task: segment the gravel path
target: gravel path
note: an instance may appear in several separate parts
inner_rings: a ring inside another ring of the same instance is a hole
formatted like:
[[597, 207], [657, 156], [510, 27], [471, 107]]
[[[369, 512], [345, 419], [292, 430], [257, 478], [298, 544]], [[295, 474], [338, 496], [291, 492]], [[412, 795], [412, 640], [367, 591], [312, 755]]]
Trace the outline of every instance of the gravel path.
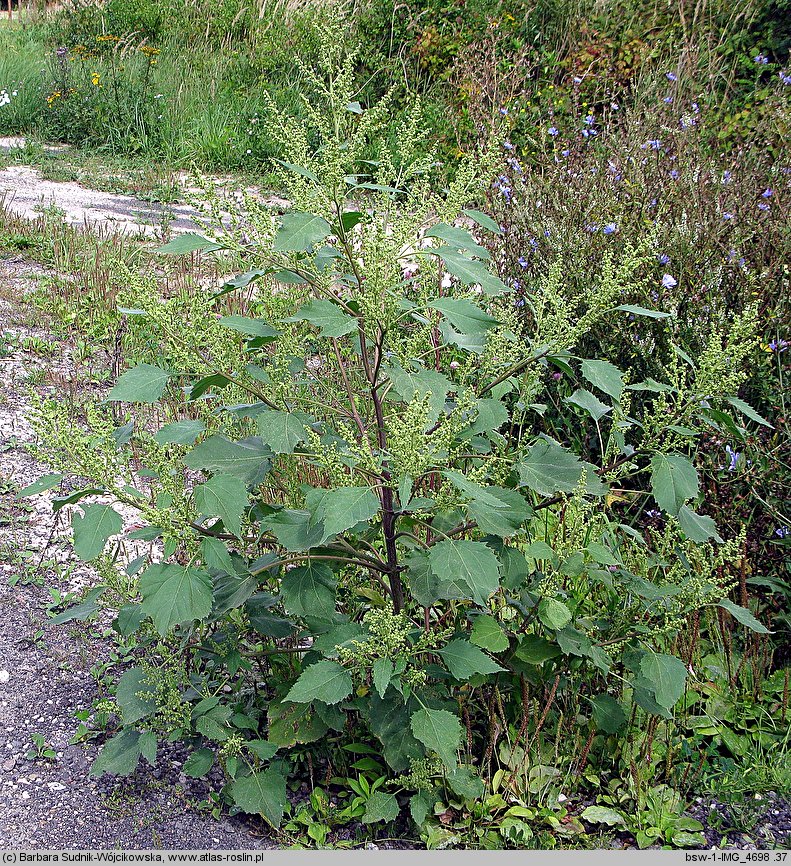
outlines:
[[144, 202], [129, 196], [91, 190], [73, 182], [56, 182], [43, 179], [37, 170], [28, 166], [10, 166], [0, 172], [0, 198], [10, 210], [23, 217], [33, 219], [40, 215], [42, 209], [54, 207], [63, 212], [64, 221], [73, 225], [86, 225], [119, 233], [157, 235], [166, 222], [171, 232], [196, 230], [194, 221], [198, 216], [198, 212], [187, 204], [162, 205]]
[[[91, 779], [88, 774], [99, 744], [72, 741], [79, 722], [74, 714], [89, 708], [100, 692], [90, 668], [109, 657], [114, 650], [101, 625], [69, 624], [57, 627], [47, 625], [46, 607], [54, 602], [50, 591], [76, 591], [95, 580], [91, 569], [74, 559], [68, 544], [67, 519], [55, 520], [49, 502], [54, 494], [43, 494], [32, 500], [16, 500], [13, 493], [48, 470], [31, 459], [24, 448], [34, 435], [27, 421], [31, 386], [43, 394], [54, 387], [59, 378], [73, 374], [68, 345], [28, 323], [28, 314], [18, 300], [40, 272], [21, 261], [0, 261], [0, 848], [95, 848], [240, 849], [273, 847], [252, 823], [234, 819], [216, 820], [197, 807], [221, 781], [190, 780], [180, 771], [186, 755], [175, 748], [161, 751], [155, 769], [143, 764], [129, 780]], [[8, 337], [36, 337], [48, 340], [57, 350], [44, 360], [34, 353], [8, 347]], [[56, 757], [37, 759], [29, 753], [38, 734]]]

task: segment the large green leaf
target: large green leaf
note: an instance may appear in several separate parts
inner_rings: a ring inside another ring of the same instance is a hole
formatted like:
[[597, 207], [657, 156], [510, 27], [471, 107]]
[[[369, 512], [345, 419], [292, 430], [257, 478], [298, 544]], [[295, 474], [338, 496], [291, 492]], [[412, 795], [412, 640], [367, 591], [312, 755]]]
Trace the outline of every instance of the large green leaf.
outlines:
[[531, 514], [531, 509], [522, 495], [517, 491], [492, 485], [484, 486], [471, 481], [461, 474], [453, 471], [443, 473], [463, 494], [472, 500], [467, 507], [471, 517], [483, 532], [502, 537], [508, 537], [515, 534]]
[[494, 674], [505, 670], [495, 662], [480, 649], [465, 639], [458, 639], [452, 641], [439, 650], [439, 654], [443, 659], [454, 678], [461, 681], [469, 680], [472, 676]]
[[257, 429], [262, 441], [276, 453], [283, 454], [291, 454], [299, 443], [306, 440], [305, 424], [297, 415], [287, 412], [274, 410], [261, 413], [256, 419]]
[[263, 320], [237, 315], [224, 316], [219, 320], [219, 324], [226, 328], [249, 337], [270, 339], [278, 336], [278, 332]]
[[562, 602], [553, 598], [545, 598], [540, 601], [538, 609], [538, 616], [542, 623], [548, 628], [555, 630], [559, 630], [565, 628], [571, 620], [572, 616], [571, 612], [567, 606]]
[[603, 495], [607, 488], [600, 482], [596, 473], [596, 467], [589, 463], [581, 461], [578, 457], [556, 443], [541, 438], [528, 449], [527, 455], [518, 466], [521, 484], [526, 486], [543, 496], [547, 496], [560, 492], [573, 492], [579, 484], [583, 471], [587, 471], [586, 480], [586, 491], [593, 495]]
[[261, 815], [275, 828], [279, 827], [288, 801], [285, 777], [270, 767], [260, 772], [255, 772], [250, 775], [234, 781], [230, 787], [230, 793], [236, 806], [243, 811], [249, 814]]
[[581, 814], [582, 819], [594, 824], [603, 823], [610, 826], [625, 825], [627, 821], [621, 813], [611, 808], [597, 805], [590, 805]]
[[69, 607], [53, 617], [49, 622], [54, 625], [59, 625], [76, 620], [83, 621], [87, 619], [99, 610], [99, 599], [110, 587], [106, 585], [99, 585], [92, 588], [83, 598], [80, 602]]
[[762, 416], [747, 403], [744, 401], [735, 397], [727, 398], [728, 402], [748, 418], [763, 426], [773, 429], [773, 425]]
[[326, 490], [318, 488], [310, 491], [306, 498], [306, 505], [313, 515], [312, 522], [323, 525], [322, 543], [336, 535], [359, 524], [370, 520], [376, 516], [380, 509], [380, 501], [369, 487], [345, 487]]
[[140, 576], [139, 589], [143, 599], [141, 607], [146, 614], [151, 616], [155, 627], [161, 636], [165, 636], [174, 625], [206, 617], [210, 613], [212, 604], [212, 588], [209, 574], [200, 569], [174, 564], [157, 563], [151, 566]]
[[141, 735], [139, 731], [127, 728], [105, 743], [98, 756], [91, 766], [90, 776], [99, 776], [105, 773], [110, 773], [114, 775], [127, 776], [134, 771], [138, 763], [141, 752], [139, 742]]
[[458, 279], [464, 286], [480, 285], [485, 292], [490, 295], [497, 295], [508, 291], [508, 287], [500, 279], [490, 272], [484, 263], [478, 260], [466, 257], [450, 246], [445, 246], [425, 251], [430, 255], [435, 255], [442, 258], [447, 271]]
[[93, 560], [102, 553], [108, 539], [122, 531], [122, 518], [111, 506], [100, 504], [83, 505], [83, 515], [75, 511], [72, 517], [72, 525], [74, 537], [74, 550], [80, 558], [85, 561]]
[[697, 513], [686, 505], [682, 505], [678, 512], [678, 517], [680, 528], [691, 541], [702, 543], [712, 539], [723, 544], [723, 539], [718, 533], [715, 521], [711, 517]]
[[338, 703], [350, 695], [353, 689], [352, 679], [348, 671], [339, 664], [328, 660], [322, 660], [305, 669], [284, 699], [294, 703], [309, 703], [315, 699], [329, 705]]
[[16, 494], [17, 498], [23, 498], [40, 494], [60, 485], [65, 476], [60, 473], [54, 473], [41, 476], [34, 482], [22, 489]]
[[737, 605], [728, 599], [722, 599], [718, 602], [718, 606], [726, 610], [741, 624], [758, 633], [765, 634], [771, 633], [749, 610], [741, 606]]
[[187, 759], [183, 767], [183, 772], [191, 778], [199, 778], [207, 774], [213, 765], [214, 759], [214, 753], [211, 749], [205, 748], [200, 748], [192, 753]]
[[173, 422], [164, 426], [154, 434], [155, 441], [161, 445], [171, 444], [180, 445], [192, 445], [200, 434], [206, 430], [205, 424], [200, 420], [188, 420], [179, 421]]
[[498, 224], [488, 215], [478, 210], [472, 209], [464, 209], [463, 212], [466, 215], [476, 223], [482, 227], [496, 234], [502, 234], [502, 230]]
[[204, 517], [212, 517], [217, 516], [221, 518], [226, 529], [233, 533], [237, 538], [241, 537], [241, 518], [248, 505], [248, 493], [244, 482], [234, 475], [216, 475], [207, 482], [194, 488], [194, 495], [196, 508]]
[[448, 539], [433, 545], [429, 554], [429, 563], [432, 571], [443, 585], [447, 586], [451, 591], [466, 591], [472, 599], [481, 605], [485, 605], [488, 599], [499, 587], [500, 563], [491, 549], [484, 543], [465, 540], [459, 541]]
[[500, 652], [509, 648], [509, 639], [496, 619], [489, 615], [483, 614], [475, 617], [470, 638], [471, 642], [477, 646], [492, 652]]
[[437, 223], [425, 232], [425, 236], [442, 240], [457, 250], [464, 250], [482, 259], [489, 260], [492, 256], [487, 249], [479, 245], [473, 238], [469, 231], [460, 227], [449, 225], [445, 223]]
[[[464, 349], [480, 354], [484, 351], [487, 331], [498, 325], [498, 321], [490, 316], [470, 301], [456, 298], [440, 298], [429, 303], [429, 307], [439, 310], [455, 331], [445, 331], [445, 338]], [[465, 339], [459, 339], [460, 334]]]
[[324, 536], [324, 529], [323, 524], [314, 522], [314, 515], [308, 511], [298, 511], [285, 509], [260, 521], [261, 528], [273, 532], [277, 539], [288, 551], [297, 552], [305, 551], [320, 544]]
[[615, 698], [608, 694], [601, 694], [591, 699], [593, 711], [593, 719], [597, 729], [609, 734], [615, 734], [627, 723], [627, 717], [621, 705]]
[[302, 252], [308, 250], [325, 239], [331, 233], [331, 226], [321, 216], [305, 213], [288, 213], [281, 218], [281, 226], [274, 240], [273, 249], [277, 251], [293, 251]]
[[384, 697], [394, 671], [394, 666], [392, 661], [388, 658], [377, 658], [372, 665], [372, 680], [375, 688], [380, 697]]
[[697, 473], [692, 463], [685, 457], [675, 454], [656, 453], [652, 459], [651, 464], [651, 483], [652, 493], [658, 505], [664, 510], [673, 515], [678, 514], [679, 510], [686, 500], [693, 499], [699, 494], [699, 485]]
[[644, 680], [650, 683], [655, 699], [660, 706], [670, 710], [683, 695], [687, 676], [687, 668], [678, 657], [646, 651], [640, 662], [640, 671]]
[[593, 385], [616, 400], [620, 400], [624, 388], [623, 373], [610, 362], [602, 360], [584, 360], [581, 365], [582, 375]]
[[532, 634], [528, 634], [523, 636], [514, 654], [515, 657], [526, 664], [533, 665], [541, 664], [545, 661], [555, 658], [562, 654], [559, 647], [540, 636]]
[[234, 442], [218, 435], [214, 435], [200, 443], [185, 456], [184, 462], [188, 468], [232, 475], [247, 483], [257, 482], [270, 466], [271, 450], [259, 440], [255, 438]]
[[411, 715], [410, 725], [414, 736], [428, 749], [437, 753], [447, 768], [452, 771], [457, 765], [457, 753], [461, 743], [463, 732], [458, 717], [446, 710], [424, 708]]
[[395, 820], [398, 816], [400, 809], [395, 795], [376, 790], [366, 801], [365, 810], [362, 821], [365, 825], [382, 821], [387, 822]]
[[156, 366], [145, 363], [141, 363], [121, 375], [107, 397], [108, 401], [155, 403], [162, 397], [168, 381], [173, 374]]
[[650, 309], [635, 305], [624, 304], [616, 307], [617, 310], [628, 312], [634, 315], [638, 315], [651, 318], [661, 319], [670, 317], [670, 314], [666, 312]]
[[410, 716], [414, 702], [414, 698], [406, 703], [403, 697], [391, 688], [384, 699], [380, 699], [375, 692], [371, 694], [368, 704], [368, 718], [370, 729], [382, 745], [382, 753], [388, 765], [397, 772], [402, 772], [409, 766], [411, 761], [424, 757], [425, 751], [421, 743], [414, 737], [410, 725]]
[[576, 389], [570, 397], [566, 398], [564, 402], [578, 407], [584, 410], [592, 417], [594, 421], [598, 421], [613, 409], [598, 399], [593, 393], [584, 389]]
[[281, 590], [286, 610], [291, 614], [302, 617], [310, 616], [328, 620], [332, 619], [335, 613], [335, 597], [336, 581], [332, 571], [325, 563], [313, 563], [288, 571], [282, 578]]
[[450, 787], [456, 794], [466, 799], [476, 799], [482, 796], [484, 792], [484, 784], [482, 780], [470, 766], [466, 765], [461, 765], [456, 767], [453, 771], [447, 774], [447, 780]]
[[124, 672], [117, 684], [116, 691], [116, 699], [121, 711], [121, 717], [124, 725], [131, 725], [155, 712], [157, 708], [154, 688], [149, 681], [149, 674], [140, 667], [133, 667]]
[[318, 328], [321, 336], [333, 338], [339, 338], [348, 334], [357, 329], [358, 323], [356, 318], [349, 315], [336, 304], [328, 300], [312, 300], [300, 308], [299, 312], [287, 321], [307, 321]]

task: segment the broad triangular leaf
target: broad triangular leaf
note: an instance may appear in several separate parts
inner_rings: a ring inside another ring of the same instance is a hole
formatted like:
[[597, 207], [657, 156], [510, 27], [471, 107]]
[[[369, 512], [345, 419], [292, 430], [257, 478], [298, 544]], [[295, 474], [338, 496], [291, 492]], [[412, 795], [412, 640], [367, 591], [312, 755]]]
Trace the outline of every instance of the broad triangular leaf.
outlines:
[[85, 561], [93, 560], [102, 553], [108, 539], [122, 531], [122, 518], [110, 505], [92, 504], [83, 506], [83, 515], [75, 511], [72, 517], [72, 525], [74, 536], [74, 550], [80, 558]]
[[121, 375], [107, 396], [108, 401], [155, 403], [162, 397], [168, 381], [171, 377], [171, 373], [156, 366], [145, 363], [141, 363]]
[[235, 781], [230, 787], [230, 794], [238, 808], [247, 813], [261, 815], [275, 828], [279, 827], [288, 801], [285, 777], [271, 767], [259, 772], [255, 772], [250, 775]]
[[616, 400], [620, 400], [624, 388], [623, 373], [610, 362], [602, 360], [583, 360], [581, 367], [583, 376], [593, 385]]
[[414, 736], [428, 749], [437, 753], [447, 768], [452, 771], [457, 765], [457, 753], [461, 743], [463, 731], [457, 716], [445, 710], [423, 708], [414, 713], [411, 717], [410, 724]]
[[277, 251], [306, 251], [322, 241], [330, 234], [331, 230], [330, 224], [320, 216], [306, 213], [288, 213], [281, 218], [281, 226], [275, 238], [273, 249]]
[[228, 474], [248, 483], [258, 480], [270, 467], [271, 450], [259, 439], [255, 438], [233, 442], [219, 435], [215, 435], [208, 438], [191, 450], [184, 458], [184, 463], [188, 468]]
[[154, 686], [148, 680], [150, 674], [139, 667], [132, 667], [123, 674], [117, 683], [116, 692], [116, 699], [121, 711], [121, 715], [124, 725], [131, 725], [157, 711], [157, 705]]
[[387, 822], [395, 820], [398, 816], [400, 809], [395, 795], [376, 790], [366, 801], [365, 810], [362, 821], [365, 825], [382, 821]]
[[22, 489], [16, 494], [18, 498], [23, 498], [40, 494], [60, 485], [65, 475], [57, 473], [43, 475], [31, 484]]
[[[439, 542], [431, 548], [428, 559], [431, 569], [441, 583], [452, 589], [459, 587], [480, 605], [485, 605], [488, 599], [499, 587], [500, 563], [491, 549], [484, 543], [465, 540], [459, 541], [450, 539]], [[455, 595], [451, 597], [465, 597]]]
[[504, 671], [502, 667], [495, 662], [480, 649], [465, 639], [456, 639], [439, 650], [439, 654], [443, 659], [454, 678], [463, 681], [469, 680], [472, 676], [492, 674]]
[[319, 328], [321, 336], [335, 338], [339, 338], [356, 330], [358, 325], [357, 319], [343, 311], [338, 305], [328, 300], [312, 300], [300, 308], [299, 312], [287, 321], [306, 321]]
[[601, 401], [592, 393], [584, 389], [577, 389], [570, 397], [566, 398], [564, 402], [578, 407], [588, 412], [595, 422], [599, 420], [613, 409]]
[[296, 414], [275, 410], [260, 413], [256, 419], [257, 428], [262, 441], [276, 453], [283, 454], [291, 454], [300, 442], [305, 441], [307, 435], [304, 424]]
[[241, 517], [248, 505], [248, 495], [245, 483], [233, 475], [216, 475], [205, 483], [194, 488], [195, 505], [198, 511], [205, 517], [212, 517], [217, 516], [221, 518], [225, 527], [237, 537], [241, 537]]
[[718, 533], [715, 521], [711, 517], [697, 513], [686, 505], [682, 505], [678, 513], [679, 524], [682, 530], [691, 541], [702, 543], [712, 539], [723, 544], [723, 539]]
[[330, 705], [338, 703], [351, 694], [353, 687], [352, 680], [349, 672], [338, 663], [327, 660], [322, 660], [304, 670], [285, 698], [286, 701], [296, 703], [310, 703], [314, 699]]
[[722, 599], [718, 602], [718, 606], [726, 610], [741, 624], [755, 632], [763, 634], [770, 634], [771, 632], [747, 609], [732, 602], [728, 599]]
[[374, 661], [372, 667], [372, 680], [375, 688], [380, 697], [383, 698], [385, 694], [393, 674], [394, 668], [393, 662], [388, 658], [379, 658]]
[[572, 618], [571, 610], [562, 602], [553, 598], [545, 598], [540, 601], [538, 609], [538, 617], [545, 626], [553, 630], [559, 630], [565, 628], [570, 622]]
[[139, 744], [140, 732], [132, 729], [125, 729], [114, 737], [106, 742], [92, 766], [90, 772], [90, 776], [99, 776], [105, 773], [123, 776], [131, 775], [138, 763], [141, 752]]
[[650, 685], [657, 703], [669, 711], [683, 695], [687, 676], [687, 670], [683, 662], [678, 657], [646, 651], [640, 663], [640, 671], [643, 677]]
[[177, 255], [182, 254], [186, 254], [197, 251], [216, 251], [224, 248], [222, 244], [217, 243], [195, 233], [188, 232], [179, 235], [163, 246], [158, 248], [157, 252]]
[[543, 496], [547, 496], [559, 492], [573, 492], [579, 484], [583, 471], [586, 471], [586, 491], [593, 495], [603, 495], [607, 489], [599, 480], [596, 474], [596, 467], [589, 463], [581, 461], [578, 457], [556, 443], [541, 438], [529, 449], [526, 457], [518, 466], [521, 484], [526, 486]]
[[744, 401], [735, 397], [730, 397], [726, 400], [748, 418], [763, 426], [773, 429], [773, 425], [769, 422], [748, 404]]
[[496, 619], [490, 615], [482, 614], [474, 618], [470, 639], [473, 644], [491, 652], [501, 652], [509, 648], [509, 639]]
[[200, 434], [206, 430], [204, 422], [197, 420], [183, 420], [168, 424], [163, 427], [154, 434], [155, 441], [161, 445], [169, 444], [182, 445], [192, 445]]
[[236, 332], [250, 337], [270, 339], [278, 336], [278, 332], [264, 321], [257, 319], [236, 315], [224, 316], [219, 321], [220, 325]]
[[141, 607], [145, 613], [151, 616], [155, 627], [161, 636], [165, 636], [174, 625], [206, 617], [210, 613], [212, 604], [212, 589], [210, 575], [203, 570], [175, 564], [165, 564], [159, 563], [151, 566], [140, 576], [139, 589], [143, 599]]
[[698, 476], [693, 464], [685, 457], [675, 454], [656, 453], [652, 459], [651, 464], [651, 483], [652, 493], [658, 505], [664, 510], [671, 514], [676, 515], [685, 501], [697, 497], [699, 490]]
[[332, 570], [324, 563], [316, 563], [303, 566], [288, 571], [282, 578], [281, 590], [286, 610], [291, 614], [302, 617], [310, 616], [328, 620], [332, 619], [335, 613], [335, 595], [336, 581]]
[[284, 546], [288, 551], [297, 552], [305, 551], [320, 544], [324, 536], [324, 526], [320, 523], [316, 523], [312, 513], [308, 511], [299, 511], [286, 509], [268, 517], [261, 521], [261, 528], [272, 532], [280, 544]]
[[314, 523], [321, 523], [324, 528], [322, 543], [334, 536], [363, 522], [370, 520], [376, 516], [380, 509], [380, 501], [369, 487], [346, 487], [326, 490], [318, 489], [311, 491], [306, 500], [307, 507], [312, 511]]
[[607, 694], [602, 694], [591, 699], [593, 710], [593, 719], [597, 729], [609, 734], [615, 734], [626, 724], [627, 717], [620, 703], [613, 697]]

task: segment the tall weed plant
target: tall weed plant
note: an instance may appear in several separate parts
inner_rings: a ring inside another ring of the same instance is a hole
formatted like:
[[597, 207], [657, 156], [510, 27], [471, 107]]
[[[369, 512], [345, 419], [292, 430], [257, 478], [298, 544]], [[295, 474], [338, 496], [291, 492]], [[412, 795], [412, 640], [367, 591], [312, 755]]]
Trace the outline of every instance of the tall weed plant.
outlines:
[[[555, 837], [546, 828], [585, 830], [564, 808], [565, 792], [592, 786], [641, 843], [701, 844], [700, 825], [680, 814], [684, 739], [676, 736], [681, 718], [703, 719], [731, 684], [710, 674], [716, 635], [768, 629], [731, 596], [743, 561], [743, 534], [726, 539], [706, 509], [695, 438], [723, 414], [755, 424], [754, 411], [736, 397], [756, 335], [756, 308], [750, 304], [703, 340], [694, 359], [674, 354], [654, 379], [629, 368], [617, 352], [587, 354], [589, 334], [629, 315], [646, 325], [674, 320], [649, 294], [654, 248], [642, 240], [602, 252], [601, 267], [578, 287], [556, 263], [526, 292], [494, 273], [510, 235], [476, 206], [496, 155], [487, 149], [461, 162], [452, 185], [443, 188], [418, 104], [386, 148], [369, 158], [389, 121], [388, 99], [366, 109], [356, 100], [355, 57], [344, 57], [343, 30], [337, 26], [324, 34], [316, 68], [305, 67], [300, 122], [269, 107], [280, 182], [293, 206], [280, 216], [249, 199], [217, 237], [181, 236], [162, 249], [172, 256], [202, 250], [244, 262], [244, 270], [215, 292], [159, 298], [152, 280], [131, 275], [124, 305], [131, 327], [158, 334], [148, 354], [118, 379], [107, 401], [135, 409], [119, 426], [105, 405], [92, 406], [78, 428], [64, 403], [41, 402], [37, 411], [38, 455], [57, 471], [23, 492], [31, 495], [75, 476], [87, 484], [69, 496], [76, 553], [97, 565], [103, 580], [80, 605], [59, 615], [61, 623], [110, 608], [119, 640], [137, 642], [140, 658], [119, 679], [113, 702], [102, 709], [118, 720], [92, 771], [130, 774], [142, 759], [155, 764], [160, 741], [183, 739], [193, 751], [184, 770], [197, 777], [220, 765], [226, 803], [284, 828], [308, 814], [289, 794], [310, 779], [312, 811], [328, 826], [411, 821], [428, 847], [548, 845]], [[127, 540], [151, 543], [148, 551], [128, 561], [122, 551]], [[125, 532], [118, 503], [139, 513], [138, 526]], [[648, 528], [638, 518], [647, 503], [662, 519]], [[224, 306], [235, 293], [245, 301], [230, 315]], [[558, 382], [557, 372], [577, 383], [569, 395]], [[324, 788], [339, 794], [332, 808]]]

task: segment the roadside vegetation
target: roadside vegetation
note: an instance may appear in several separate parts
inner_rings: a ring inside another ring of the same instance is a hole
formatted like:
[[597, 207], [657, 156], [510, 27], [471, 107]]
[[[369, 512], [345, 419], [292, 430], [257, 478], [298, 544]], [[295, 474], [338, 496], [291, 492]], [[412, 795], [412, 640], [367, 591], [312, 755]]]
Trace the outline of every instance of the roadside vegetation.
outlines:
[[[35, 405], [36, 457], [52, 470], [19, 496], [62, 490], [54, 507], [71, 508], [75, 552], [99, 574], [97, 586], [53, 616], [56, 624], [103, 616], [112, 625], [120, 653], [113, 690], [84, 721], [84, 735], [105, 742], [92, 772], [127, 775], [178, 740], [190, 750], [185, 773], [222, 775], [212, 807], [259, 816], [285, 844], [323, 847], [394, 838], [425, 847], [524, 848], [725, 844], [736, 829], [762, 848], [789, 844], [759, 823], [755, 797], [783, 803], [791, 790], [788, 388], [791, 216], [789, 7], [786, 1], [699, 3], [694, 12], [657, 2], [442, 3], [321, 5], [81, 0], [0, 35], [0, 134], [29, 136], [28, 147], [5, 156], [88, 177], [94, 172], [167, 201], [184, 195], [176, 173], [190, 172], [206, 217], [197, 231], [150, 240], [97, 236], [46, 211], [33, 223], [3, 213], [0, 247], [51, 267], [28, 301], [87, 357], [113, 357], [105, 400], [90, 399], [78, 389]], [[718, 824], [696, 807], [702, 797], [724, 807]], [[257, 190], [282, 194], [289, 207], [264, 206]], [[43, 151], [44, 142], [70, 143], [64, 155]]]

